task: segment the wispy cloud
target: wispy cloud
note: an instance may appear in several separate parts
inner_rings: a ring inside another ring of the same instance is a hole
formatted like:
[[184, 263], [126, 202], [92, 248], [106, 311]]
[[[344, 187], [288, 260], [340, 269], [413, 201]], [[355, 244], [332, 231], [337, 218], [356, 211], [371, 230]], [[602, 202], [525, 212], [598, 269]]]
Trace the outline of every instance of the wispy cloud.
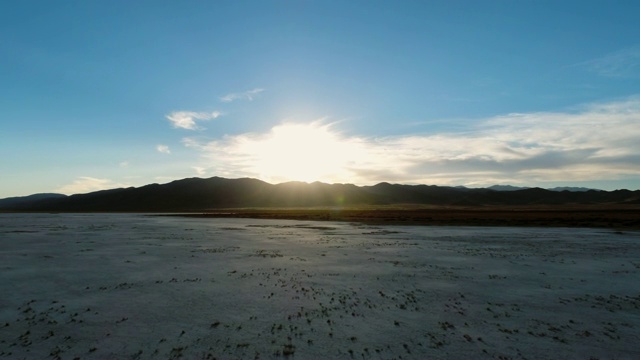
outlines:
[[203, 129], [196, 124], [197, 121], [205, 121], [215, 119], [219, 117], [221, 113], [217, 111], [211, 112], [203, 112], [181, 111], [176, 111], [165, 116], [171, 123], [174, 128], [181, 128], [191, 130], [196, 130]]
[[243, 92], [235, 93], [231, 93], [221, 97], [220, 101], [228, 103], [237, 100], [247, 100], [252, 101], [255, 97], [258, 94], [264, 91], [265, 90], [260, 88], [257, 88]]
[[75, 194], [86, 193], [101, 190], [126, 187], [129, 185], [115, 182], [109, 179], [105, 179], [90, 177], [83, 176], [78, 178], [71, 183], [63, 186], [54, 191], [65, 194]]
[[156, 146], [156, 150], [161, 153], [169, 154], [171, 153], [170, 148], [166, 145], [164, 145], [160, 144]]
[[602, 76], [618, 78], [640, 78], [640, 46], [635, 46], [611, 53], [599, 58], [594, 59], [576, 64], [578, 66]]
[[575, 112], [544, 112], [511, 114], [485, 119], [478, 125], [461, 132], [383, 137], [378, 138], [346, 135], [335, 129], [335, 125], [316, 122], [305, 124], [286, 123], [276, 126], [266, 133], [248, 133], [230, 136], [212, 141], [204, 141], [192, 138], [183, 139], [183, 144], [200, 151], [212, 172], [229, 176], [251, 176], [274, 182], [293, 180], [343, 182], [369, 184], [384, 181], [449, 185], [490, 185], [496, 183], [530, 184], [551, 181], [565, 181], [569, 182], [617, 179], [640, 174], [640, 105], [640, 97], [623, 101], [588, 105]]

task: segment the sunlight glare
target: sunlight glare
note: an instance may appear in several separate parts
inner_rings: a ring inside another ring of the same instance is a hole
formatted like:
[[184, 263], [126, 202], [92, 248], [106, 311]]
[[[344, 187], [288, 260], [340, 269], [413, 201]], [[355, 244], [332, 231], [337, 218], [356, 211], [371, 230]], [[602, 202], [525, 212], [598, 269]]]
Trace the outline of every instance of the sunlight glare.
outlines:
[[329, 125], [325, 125], [315, 122], [307, 124], [286, 123], [275, 127], [261, 141], [253, 143], [250, 153], [254, 154], [256, 158], [254, 171], [265, 178], [277, 179], [281, 181], [303, 181], [307, 182], [320, 181], [328, 181], [338, 178], [343, 178], [347, 175], [349, 159], [359, 152], [357, 145], [341, 138], [337, 133], [332, 132]]

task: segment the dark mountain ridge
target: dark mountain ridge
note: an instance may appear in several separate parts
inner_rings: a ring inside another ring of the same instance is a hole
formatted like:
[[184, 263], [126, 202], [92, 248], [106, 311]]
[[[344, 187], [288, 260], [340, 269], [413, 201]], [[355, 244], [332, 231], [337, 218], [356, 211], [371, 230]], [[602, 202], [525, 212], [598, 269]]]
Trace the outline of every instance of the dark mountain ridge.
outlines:
[[54, 193], [40, 193], [27, 196], [12, 197], [0, 199], [0, 209], [5, 208], [11, 208], [17, 206], [24, 206], [40, 201], [48, 199], [56, 199], [65, 198], [66, 195]]
[[217, 177], [207, 179], [191, 178], [173, 181], [165, 184], [151, 184], [136, 188], [118, 188], [68, 196], [57, 194], [39, 194], [18, 198], [0, 199], [0, 210], [8, 211], [115, 212], [181, 212], [202, 211], [227, 208], [270, 207], [307, 207], [380, 205], [403, 204], [461, 206], [507, 205], [613, 204], [640, 204], [640, 191], [618, 190], [609, 192], [598, 190], [576, 191], [558, 191], [533, 188], [500, 191], [484, 188], [447, 187], [431, 185], [408, 185], [381, 183], [371, 186], [358, 186], [351, 184], [337, 184], [293, 182], [274, 184], [251, 178], [229, 179]]
[[[546, 190], [554, 191], [558, 192], [563, 191], [579, 192], [583, 192], [592, 190], [597, 191], [601, 191], [603, 190], [581, 187], [555, 187], [553, 188], [547, 188]], [[509, 185], [494, 185], [487, 188], [489, 189], [499, 191], [514, 191], [519, 190], [530, 189], [530, 187], [520, 187]]]

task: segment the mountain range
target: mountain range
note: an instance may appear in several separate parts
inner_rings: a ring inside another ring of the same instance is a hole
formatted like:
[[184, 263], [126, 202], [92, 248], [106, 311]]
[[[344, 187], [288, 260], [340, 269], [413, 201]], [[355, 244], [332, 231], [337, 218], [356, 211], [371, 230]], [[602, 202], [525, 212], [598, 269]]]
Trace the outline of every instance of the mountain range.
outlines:
[[392, 184], [384, 182], [371, 186], [358, 186], [351, 184], [339, 184], [292, 182], [273, 184], [250, 178], [231, 179], [214, 177], [206, 179], [188, 178], [164, 184], [152, 184], [140, 187], [118, 188], [68, 196], [60, 194], [36, 194], [29, 196], [0, 199], [0, 210], [7, 211], [113, 212], [185, 212], [229, 208], [268, 207], [302, 207], [382, 205], [403, 204], [459, 206], [502, 205], [550, 205], [573, 204], [640, 204], [640, 191], [621, 190], [607, 191], [589, 189], [567, 190], [532, 188], [519, 188], [501, 185], [491, 188], [475, 188]]
[[[545, 190], [554, 191], [561, 191], [582, 192], [594, 190], [597, 191], [603, 191], [596, 189], [581, 187], [555, 187], [553, 188], [548, 188]], [[519, 190], [530, 189], [530, 187], [518, 187], [510, 185], [494, 185], [487, 188], [489, 189], [499, 191], [512, 191]]]

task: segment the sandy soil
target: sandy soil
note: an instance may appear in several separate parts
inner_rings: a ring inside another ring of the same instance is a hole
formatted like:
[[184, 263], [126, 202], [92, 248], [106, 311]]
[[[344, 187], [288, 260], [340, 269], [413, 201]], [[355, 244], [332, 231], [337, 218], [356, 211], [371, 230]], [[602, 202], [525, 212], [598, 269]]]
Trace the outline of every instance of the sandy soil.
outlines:
[[207, 219], [118, 214], [88, 215], [0, 214], [0, 358], [15, 359], [177, 359], [292, 358], [307, 359], [447, 359], [451, 358], [500, 359], [640, 359], [640, 232], [574, 228], [372, 226], [346, 222], [237, 219]]

